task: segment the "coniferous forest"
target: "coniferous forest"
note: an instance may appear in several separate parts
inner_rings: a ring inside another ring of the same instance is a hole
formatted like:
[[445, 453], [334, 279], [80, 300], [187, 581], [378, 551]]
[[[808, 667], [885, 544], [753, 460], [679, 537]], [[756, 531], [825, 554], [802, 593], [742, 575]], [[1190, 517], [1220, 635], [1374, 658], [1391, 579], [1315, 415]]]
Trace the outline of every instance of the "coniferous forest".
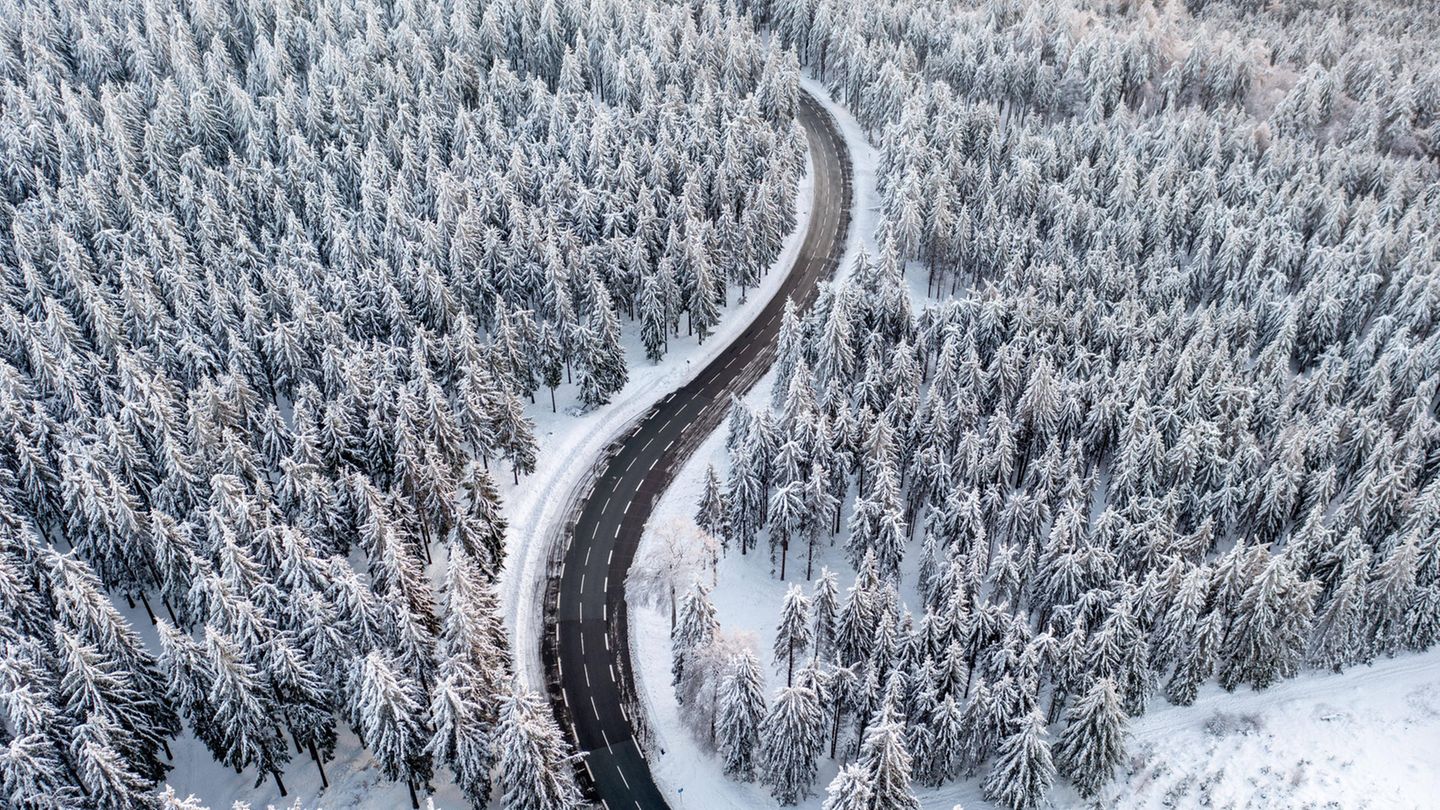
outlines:
[[569, 749], [546, 704], [517, 685], [495, 585], [508, 540], [495, 475], [521, 486], [537, 462], [533, 413], [556, 410], [555, 389], [569, 385], [579, 409], [600, 407], [628, 380], [622, 330], [636, 330], [651, 362], [680, 334], [705, 336], [771, 264], [794, 225], [796, 186], [805, 169], [804, 138], [793, 121], [799, 68], [792, 51], [769, 45], [733, 7], [626, 0], [300, 0], [3, 0], [0, 9], [0, 610], [0, 806], [28, 809], [194, 807], [163, 788], [177, 738], [193, 734], [218, 763], [285, 791], [281, 773], [289, 762], [311, 760], [322, 780], [342, 728], [359, 737], [386, 779], [408, 785], [414, 802], [444, 773], [476, 807], [563, 808], [578, 804]]
[[[988, 799], [1009, 810], [1039, 808], [1059, 778], [1092, 798], [1123, 762], [1125, 727], [1156, 701], [1190, 704], [1204, 683], [1261, 690], [1306, 669], [1338, 671], [1434, 645], [1440, 638], [1440, 237], [1440, 16], [1414, 3], [1076, 2], [882, 0], [859, 7], [830, 0], [744, 3], [854, 115], [878, 152], [879, 232], [844, 281], [826, 287], [814, 307], [786, 312], [771, 395], [760, 408], [735, 403], [727, 430], [728, 470], [710, 470], [694, 520], [735, 553], [768, 554], [773, 575], [798, 581], [770, 611], [779, 690], [767, 695], [756, 655], [724, 638], [705, 576], [682, 599], [673, 645], [680, 709], [732, 778], [758, 781], [783, 805], [821, 794], [828, 809], [918, 807], [913, 788], [975, 778]], [[811, 558], [834, 544], [851, 571], [819, 570]], [[831, 758], [843, 766], [829, 787], [816, 783], [816, 761]]]
[[[757, 554], [794, 585], [773, 609], [771, 660], [729, 643], [703, 581], [678, 597], [671, 666], [684, 709], [725, 772], [790, 804], [822, 795], [828, 809], [918, 807], [914, 789], [973, 778], [1005, 810], [1037, 809], [1060, 780], [1095, 798], [1124, 761], [1127, 725], [1157, 701], [1189, 705], [1206, 684], [1261, 690], [1306, 670], [1339, 671], [1434, 646], [1440, 626], [1440, 13], [1409, 0], [872, 0], [0, 0], [0, 612], [0, 806], [26, 810], [198, 808], [165, 785], [182, 745], [282, 796], [297, 764], [320, 778], [352, 739], [417, 806], [442, 782], [474, 806], [563, 810], [582, 804], [569, 737], [519, 677], [496, 582], [518, 542], [501, 498], [538, 469], [537, 419], [604, 408], [641, 364], [663, 363], [677, 340], [705, 341], [783, 253], [808, 159], [796, 117], [802, 70], [824, 85], [877, 149], [878, 228], [844, 278], [784, 315], [772, 387], [762, 407], [734, 406], [726, 432], [730, 464], [709, 476], [695, 519], [733, 554]], [[849, 571], [812, 564], [833, 545]], [[822, 759], [842, 765], [828, 788], [816, 778]]]

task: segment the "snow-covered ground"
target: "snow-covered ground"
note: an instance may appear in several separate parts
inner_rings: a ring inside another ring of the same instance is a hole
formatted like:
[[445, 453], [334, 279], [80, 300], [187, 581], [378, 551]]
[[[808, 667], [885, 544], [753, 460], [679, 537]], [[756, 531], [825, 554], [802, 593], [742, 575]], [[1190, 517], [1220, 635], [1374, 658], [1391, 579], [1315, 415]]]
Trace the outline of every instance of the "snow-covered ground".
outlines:
[[[1160, 702], [1133, 724], [1126, 773], [1098, 799], [1101, 806], [1141, 808], [1206, 807], [1245, 808], [1303, 807], [1366, 808], [1435, 808], [1440, 800], [1440, 649], [1349, 670], [1345, 674], [1307, 673], [1262, 692], [1243, 690], [1230, 694], [1211, 684], [1192, 707], [1176, 707]], [[1056, 798], [1079, 802], [1071, 795]]]
[[[1125, 765], [1114, 781], [1090, 806], [1136, 808], [1419, 808], [1440, 806], [1440, 771], [1440, 650], [1352, 670], [1342, 675], [1310, 672], [1260, 693], [1246, 690], [1230, 694], [1208, 684], [1193, 707], [1173, 707], [1156, 696], [1148, 713], [1132, 723]], [[669, 612], [642, 607], [632, 598], [631, 652], [656, 744], [649, 753], [656, 782], [676, 810], [779, 807], [764, 787], [725, 778], [713, 753], [702, 748], [682, 722], [670, 680]], [[746, 636], [767, 668], [768, 695], [784, 681], [770, 666], [776, 619], [787, 586], [804, 582], [804, 551], [792, 550], [787, 583], [775, 578], [762, 540], [759, 552], [744, 556], [733, 551], [720, 561], [713, 598], [722, 632]], [[636, 559], [643, 559], [659, 542], [660, 526], [694, 517], [708, 463], [725, 475], [724, 424], [702, 444], [655, 507]], [[875, 155], [852, 117], [832, 102], [819, 84], [806, 80], [805, 87], [824, 101], [840, 123], [855, 162], [855, 213], [843, 274], [860, 243], [873, 251]], [[916, 792], [925, 808], [993, 808], [982, 796], [978, 778]], [[815, 573], [825, 564], [838, 574], [842, 593], [853, 576], [837, 544], [816, 548]], [[816, 810], [839, 764], [823, 758], [812, 796], [798, 806]], [[902, 600], [912, 605], [918, 550], [912, 549], [902, 566]], [[1049, 797], [1055, 808], [1088, 806], [1063, 783]], [[765, 375], [746, 399], [752, 408], [766, 405], [772, 375]], [[912, 295], [918, 303], [925, 294], [924, 273], [910, 273]]]

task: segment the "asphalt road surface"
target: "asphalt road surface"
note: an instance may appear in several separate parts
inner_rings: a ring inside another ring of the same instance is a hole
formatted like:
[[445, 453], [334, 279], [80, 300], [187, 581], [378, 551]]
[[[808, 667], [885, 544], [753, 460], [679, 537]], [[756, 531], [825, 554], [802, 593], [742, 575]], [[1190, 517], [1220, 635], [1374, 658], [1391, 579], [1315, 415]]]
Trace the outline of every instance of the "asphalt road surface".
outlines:
[[[567, 718], [584, 763], [591, 798], [611, 809], [667, 807], [633, 734], [624, 696], [634, 691], [621, 686], [632, 684], [626, 625], [624, 582], [652, 507], [695, 446], [727, 416], [730, 396], [746, 392], [772, 363], [785, 300], [793, 297], [799, 306], [811, 300], [819, 282], [833, 274], [845, 246], [851, 198], [851, 165], [842, 139], [828, 113], [812, 97], [802, 92], [797, 116], [807, 135], [814, 182], [813, 205], [803, 246], [778, 291], [741, 335], [685, 386], [660, 401], [604, 459], [590, 495], [581, 503], [552, 601], [547, 606], [547, 632], [556, 633], [555, 647], [547, 647], [547, 668], [560, 679], [561, 716]], [[669, 667], [668, 660], [646, 665]]]

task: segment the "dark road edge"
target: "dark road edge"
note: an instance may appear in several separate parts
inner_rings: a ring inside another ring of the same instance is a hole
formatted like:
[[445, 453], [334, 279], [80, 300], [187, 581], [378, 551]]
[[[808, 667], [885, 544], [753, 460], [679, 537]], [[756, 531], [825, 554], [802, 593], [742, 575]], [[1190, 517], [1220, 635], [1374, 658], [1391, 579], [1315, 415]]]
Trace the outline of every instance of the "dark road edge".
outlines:
[[848, 150], [832, 116], [813, 96], [801, 89], [796, 119], [806, 130], [813, 182], [812, 206], [801, 247], [777, 290], [750, 324], [687, 382], [629, 423], [595, 462], [586, 479], [577, 489], [559, 529], [550, 541], [543, 593], [541, 649], [548, 697], [556, 718], [577, 750], [576, 774], [588, 798], [609, 808], [663, 808], [668, 806], [653, 779], [644, 752], [649, 735], [643, 708], [636, 698], [624, 589], [625, 578], [653, 506], [685, 461], [726, 416], [730, 396], [745, 394], [771, 366], [783, 303], [791, 297], [802, 310], [817, 294], [819, 283], [833, 275], [844, 252], [849, 230], [853, 175]]

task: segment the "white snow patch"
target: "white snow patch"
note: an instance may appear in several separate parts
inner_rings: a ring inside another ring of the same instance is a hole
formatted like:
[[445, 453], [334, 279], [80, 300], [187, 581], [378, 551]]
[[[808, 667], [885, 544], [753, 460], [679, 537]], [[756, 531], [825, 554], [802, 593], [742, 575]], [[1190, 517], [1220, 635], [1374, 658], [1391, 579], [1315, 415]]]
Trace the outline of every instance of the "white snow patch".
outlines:
[[[1211, 683], [1192, 707], [1176, 707], [1160, 702], [1133, 723], [1125, 772], [1097, 799], [1103, 807], [1156, 808], [1207, 806], [1234, 808], [1307, 807], [1366, 808], [1433, 808], [1440, 793], [1440, 768], [1436, 768], [1440, 739], [1440, 649], [1352, 669], [1340, 675], [1309, 672], [1260, 692], [1243, 690], [1229, 695]], [[1079, 803], [1067, 790], [1066, 800]]]

